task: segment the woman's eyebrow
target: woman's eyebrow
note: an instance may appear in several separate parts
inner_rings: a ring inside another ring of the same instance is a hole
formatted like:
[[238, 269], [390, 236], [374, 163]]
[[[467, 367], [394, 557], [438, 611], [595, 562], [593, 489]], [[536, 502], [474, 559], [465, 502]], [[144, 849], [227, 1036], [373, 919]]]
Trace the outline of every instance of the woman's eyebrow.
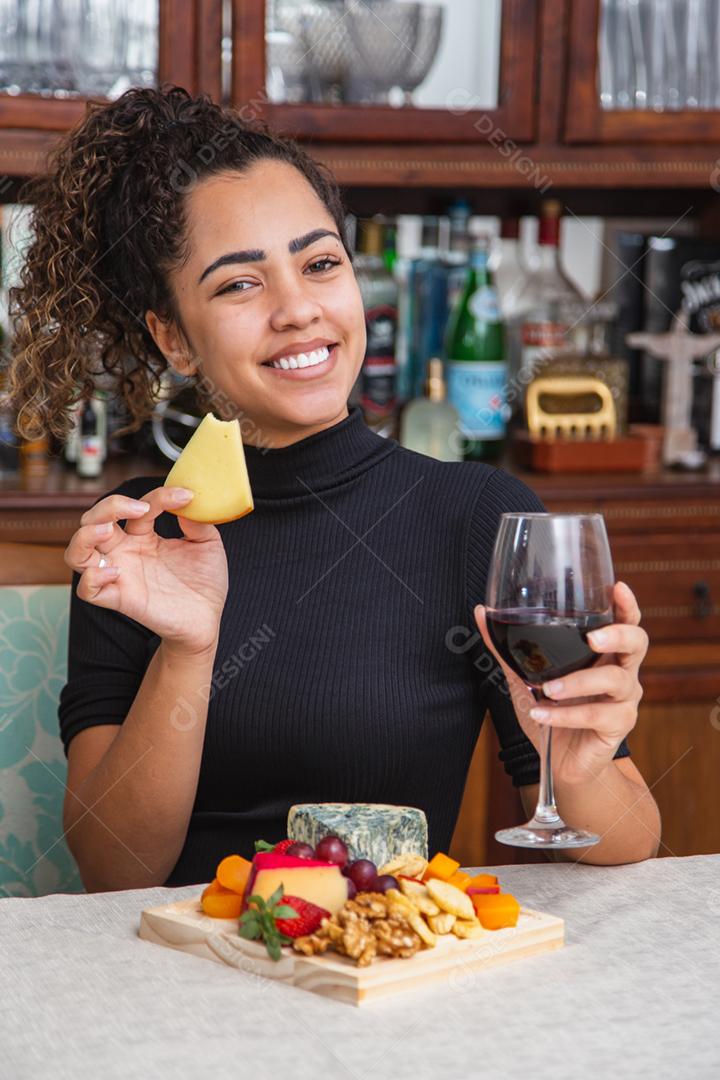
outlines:
[[341, 239], [336, 231], [325, 229], [316, 229], [296, 239], [289, 242], [288, 249], [291, 254], [295, 254], [303, 250], [319, 239], [329, 236], [336, 239], [342, 243]]
[[[266, 252], [261, 249], [247, 249], [222, 255], [208, 266], [202, 273], [198, 280], [198, 286], [213, 271], [225, 265], [252, 262], [260, 262], [267, 258]], [[336, 231], [324, 229], [317, 229], [288, 242], [288, 250], [291, 254], [295, 254], [303, 250], [319, 239], [329, 236], [336, 239], [342, 244], [341, 238]]]

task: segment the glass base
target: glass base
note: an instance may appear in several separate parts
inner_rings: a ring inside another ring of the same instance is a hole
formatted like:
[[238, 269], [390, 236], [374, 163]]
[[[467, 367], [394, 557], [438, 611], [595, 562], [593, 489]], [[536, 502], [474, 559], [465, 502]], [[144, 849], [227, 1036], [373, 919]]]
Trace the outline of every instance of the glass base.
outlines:
[[529, 848], [573, 848], [590, 846], [599, 842], [600, 838], [597, 834], [567, 826], [559, 819], [551, 825], [544, 825], [540, 822], [531, 820], [524, 825], [500, 830], [495, 833], [496, 840], [507, 845]]

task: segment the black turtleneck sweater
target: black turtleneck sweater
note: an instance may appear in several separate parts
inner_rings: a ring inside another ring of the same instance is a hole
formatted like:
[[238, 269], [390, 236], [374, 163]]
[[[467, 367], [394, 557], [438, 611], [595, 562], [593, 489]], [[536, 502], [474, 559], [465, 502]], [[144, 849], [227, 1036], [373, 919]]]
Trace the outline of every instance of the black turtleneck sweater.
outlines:
[[[484, 600], [486, 575], [501, 512], [544, 509], [530, 489], [501, 470], [478, 463], [442, 463], [407, 450], [367, 429], [356, 406], [344, 421], [288, 447], [269, 451], [245, 447], [255, 509], [248, 517], [218, 526], [228, 558], [229, 589], [221, 623], [198, 787], [185, 844], [167, 885], [210, 881], [221, 858], [234, 851], [250, 856], [255, 838], [282, 839], [288, 809], [293, 803], [336, 801], [415, 805], [427, 812], [431, 850], [448, 850], [461, 801], [469, 764], [484, 715], [489, 708], [499, 739], [505, 768], [516, 786], [538, 782], [538, 755], [518, 725], [504, 682], [498, 685], [473, 620], [473, 605]], [[132, 619], [77, 599], [74, 573], [71, 600], [68, 678], [60, 697], [59, 722], [65, 749], [76, 732], [95, 724], [122, 724], [160, 639]], [[165, 479], [158, 476], [133, 478], [114, 490], [138, 499]], [[161, 536], [182, 537], [176, 517], [164, 512], [155, 525]], [[623, 742], [616, 756], [630, 753]]]

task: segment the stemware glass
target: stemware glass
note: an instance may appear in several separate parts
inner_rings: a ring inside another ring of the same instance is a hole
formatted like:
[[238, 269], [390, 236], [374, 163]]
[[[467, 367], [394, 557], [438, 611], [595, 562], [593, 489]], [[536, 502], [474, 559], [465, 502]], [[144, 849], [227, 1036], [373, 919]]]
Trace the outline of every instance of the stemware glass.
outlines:
[[413, 106], [413, 93], [426, 79], [436, 59], [441, 41], [445, 11], [444, 5], [424, 3], [420, 6], [418, 31], [414, 47], [398, 79], [398, 84], [404, 93], [404, 105]]
[[[502, 514], [489, 573], [486, 600], [487, 626], [496, 649], [508, 666], [521, 678], [537, 703], [544, 700], [540, 687], [545, 683], [590, 666], [599, 658], [586, 641], [588, 632], [613, 622], [612, 597], [614, 574], [604, 520], [600, 514], [506, 513]], [[584, 847], [598, 842], [598, 835], [566, 824], [559, 815], [554, 798], [552, 770], [552, 727], [539, 725], [541, 739], [539, 796], [534, 816], [524, 825], [500, 830], [495, 834], [498, 841], [514, 846], [537, 848], [561, 848]]]

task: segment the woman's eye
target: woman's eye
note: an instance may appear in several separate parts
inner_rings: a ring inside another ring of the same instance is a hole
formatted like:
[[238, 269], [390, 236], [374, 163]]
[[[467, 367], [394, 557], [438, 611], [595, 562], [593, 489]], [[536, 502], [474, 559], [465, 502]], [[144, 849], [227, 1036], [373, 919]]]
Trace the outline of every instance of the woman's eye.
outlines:
[[246, 281], [237, 281], [231, 283], [219, 291], [218, 295], [221, 295], [232, 292], [240, 292], [247, 291], [248, 288], [252, 287], [253, 283]]
[[315, 273], [321, 273], [339, 265], [339, 261], [329, 258], [323, 258], [312, 262], [314, 263], [309, 264], [308, 269]]

